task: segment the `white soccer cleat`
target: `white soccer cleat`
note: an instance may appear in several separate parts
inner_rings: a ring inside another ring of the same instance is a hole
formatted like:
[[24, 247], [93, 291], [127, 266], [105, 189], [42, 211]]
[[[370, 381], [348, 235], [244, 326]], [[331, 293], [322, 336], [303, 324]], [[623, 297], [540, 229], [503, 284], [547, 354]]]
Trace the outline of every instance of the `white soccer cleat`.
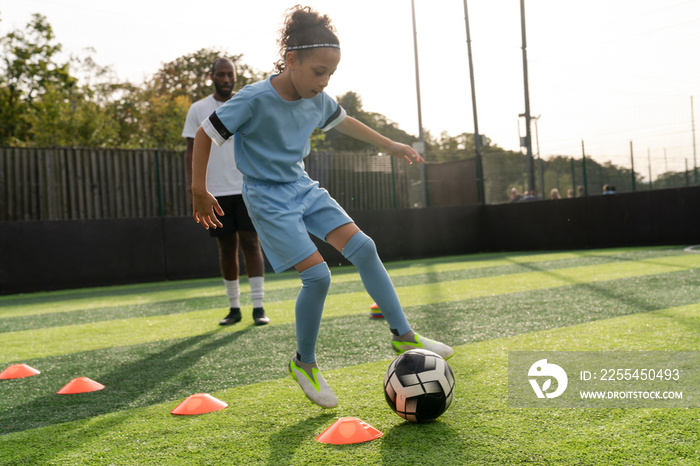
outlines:
[[454, 350], [449, 346], [440, 342], [423, 337], [417, 334], [413, 334], [414, 341], [405, 342], [403, 341], [392, 341], [392, 347], [397, 354], [401, 354], [407, 351], [415, 349], [423, 349], [431, 351], [439, 355], [446, 360], [453, 356]]
[[289, 366], [289, 370], [290, 374], [299, 385], [309, 400], [318, 405], [325, 408], [332, 408], [338, 405], [338, 399], [325, 380], [317, 367], [311, 368], [311, 374], [297, 365], [296, 356], [291, 359]]

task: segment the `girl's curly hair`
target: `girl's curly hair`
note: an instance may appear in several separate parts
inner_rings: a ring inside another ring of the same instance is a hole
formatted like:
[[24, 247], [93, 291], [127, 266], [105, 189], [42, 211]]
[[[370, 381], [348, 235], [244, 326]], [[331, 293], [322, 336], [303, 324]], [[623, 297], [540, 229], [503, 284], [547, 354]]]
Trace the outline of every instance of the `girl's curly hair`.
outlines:
[[[339, 45], [339, 41], [335, 33], [336, 29], [331, 23], [331, 19], [326, 15], [321, 15], [310, 7], [302, 7], [300, 4], [288, 10], [284, 26], [280, 31], [278, 41], [280, 58], [275, 64], [276, 73], [280, 73], [285, 69], [287, 48], [293, 46], [326, 43], [335, 44]], [[297, 50], [300, 60], [307, 54], [312, 52], [312, 50]]]

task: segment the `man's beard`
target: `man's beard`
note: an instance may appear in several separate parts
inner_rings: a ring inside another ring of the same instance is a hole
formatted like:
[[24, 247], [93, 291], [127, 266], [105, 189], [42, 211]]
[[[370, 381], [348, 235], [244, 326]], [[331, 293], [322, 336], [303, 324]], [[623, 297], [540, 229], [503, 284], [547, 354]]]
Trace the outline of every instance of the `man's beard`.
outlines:
[[217, 95], [218, 94], [223, 97], [230, 98], [233, 92], [233, 88], [229, 88], [231, 89], [227, 91], [224, 91], [222, 87], [220, 86], [215, 82], [214, 84]]

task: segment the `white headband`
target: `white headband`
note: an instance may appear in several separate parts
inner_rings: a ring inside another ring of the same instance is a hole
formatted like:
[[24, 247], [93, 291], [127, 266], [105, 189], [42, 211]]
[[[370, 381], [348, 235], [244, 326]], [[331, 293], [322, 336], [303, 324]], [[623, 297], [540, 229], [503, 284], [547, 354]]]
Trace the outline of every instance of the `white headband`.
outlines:
[[330, 47], [333, 48], [340, 48], [339, 44], [325, 43], [321, 44], [316, 44], [302, 45], [290, 46], [286, 48], [287, 52], [297, 50], [309, 49], [314, 48]]

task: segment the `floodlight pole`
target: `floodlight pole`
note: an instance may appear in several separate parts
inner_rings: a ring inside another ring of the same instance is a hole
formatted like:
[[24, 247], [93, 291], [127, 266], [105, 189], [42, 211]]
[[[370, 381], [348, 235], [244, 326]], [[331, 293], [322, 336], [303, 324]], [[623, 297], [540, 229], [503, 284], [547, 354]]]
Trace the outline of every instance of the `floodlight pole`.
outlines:
[[[425, 149], [425, 144], [422, 117], [421, 97], [420, 88], [420, 79], [418, 53], [416, 18], [414, 0], [411, 0], [412, 20], [414, 43], [415, 74], [416, 82], [417, 103], [418, 117], [418, 128], [419, 132], [418, 151], [424, 158], [426, 158]], [[425, 165], [421, 163], [420, 167], [422, 184], [423, 186], [423, 207], [427, 207], [428, 201], [427, 181], [425, 171]]]
[[648, 161], [649, 183], [649, 189], [651, 190], [653, 189], [652, 174], [652, 168], [651, 161], [650, 150], [649, 148], [647, 149]]
[[524, 0], [520, 0], [521, 18], [522, 47], [523, 65], [524, 87], [525, 111], [524, 115], [525, 119], [526, 133], [525, 139], [527, 155], [528, 171], [528, 188], [531, 192], [536, 189], [536, 185], [532, 147], [531, 126], [531, 121], [529, 95], [528, 71], [527, 62], [526, 28], [525, 21], [525, 11]]
[[587, 174], [586, 165], [586, 158], [584, 141], [582, 138], [581, 142], [582, 152], [582, 166], [583, 178], [584, 192], [584, 196], [588, 196]]
[[633, 142], [634, 141], [630, 140], [630, 149], [631, 171], [631, 180], [632, 192], [636, 191], [636, 178], [634, 166], [634, 159]]
[[698, 184], [698, 170], [697, 166], [696, 145], [695, 128], [694, 113], [693, 96], [690, 97], [691, 109], [691, 119], [692, 131], [693, 149], [694, 171], [694, 184]]
[[[538, 133], [538, 122], [542, 114], [530, 118], [535, 121], [535, 132], [536, 150], [536, 154], [539, 166], [540, 180], [540, 190], [544, 191], [545, 188], [544, 181], [543, 167], [540, 154], [539, 138]], [[544, 196], [544, 192], [540, 193]]]
[[[414, 42], [415, 77], [416, 83], [417, 104], [418, 116], [419, 144], [424, 144], [424, 137], [422, 119], [421, 97], [420, 86], [420, 78], [419, 67], [418, 52], [417, 35], [416, 18], [414, 0], [411, 0], [412, 18], [412, 22]], [[422, 152], [421, 155], [426, 156]]]
[[485, 204], [485, 193], [483, 171], [481, 137], [479, 131], [478, 124], [474, 74], [473, 67], [470, 30], [468, 13], [467, 0], [464, 0], [464, 5], [466, 32], [468, 53], [468, 60], [470, 76], [470, 81], [472, 104], [474, 127], [475, 162], [477, 190], [477, 200], [479, 204]]

